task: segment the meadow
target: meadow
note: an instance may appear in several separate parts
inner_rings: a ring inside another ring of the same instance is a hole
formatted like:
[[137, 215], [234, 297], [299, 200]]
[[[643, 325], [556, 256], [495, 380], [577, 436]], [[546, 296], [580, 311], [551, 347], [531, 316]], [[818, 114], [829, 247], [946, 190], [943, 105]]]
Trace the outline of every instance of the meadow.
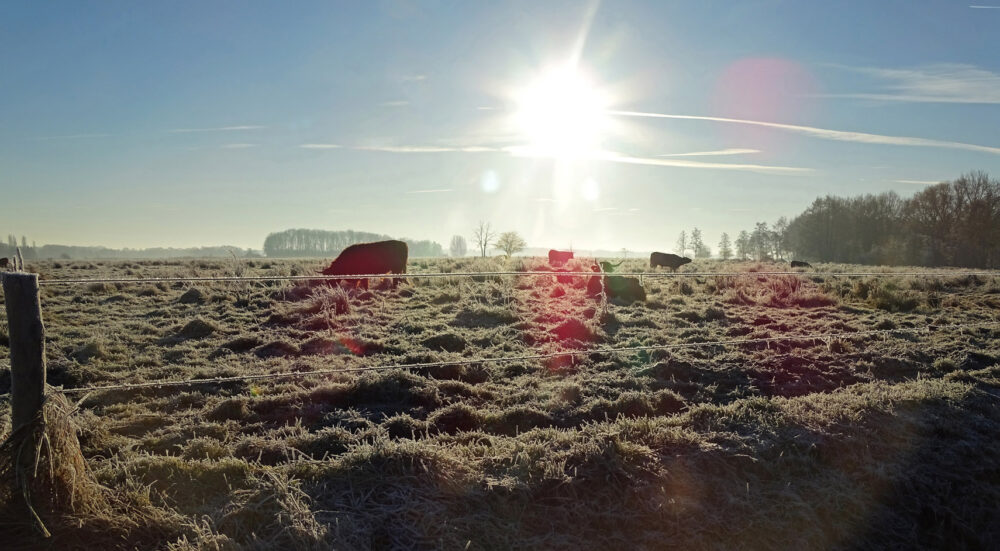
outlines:
[[[502, 276], [414, 278], [394, 289], [383, 283], [366, 291], [305, 282], [101, 283], [42, 287], [49, 384], [63, 388], [513, 357], [575, 351], [575, 356], [337, 373], [313, 376], [69, 394], [72, 421], [92, 480], [73, 506], [43, 516], [53, 536], [43, 542], [12, 510], [3, 511], [0, 539], [14, 547], [200, 550], [259, 549], [534, 549], [989, 548], [1000, 539], [1000, 276], [968, 276], [942, 268], [932, 277], [899, 276], [916, 268], [878, 268], [879, 277], [829, 277], [832, 272], [872, 271], [871, 267], [825, 264], [790, 275], [764, 275], [757, 272], [787, 270], [787, 265], [696, 260], [680, 272], [737, 271], [741, 275], [643, 279], [648, 299], [629, 303], [588, 298], [583, 277], [561, 284], [554, 277]], [[45, 261], [28, 265], [45, 279], [312, 274], [323, 266], [319, 260]], [[542, 258], [410, 260], [409, 272], [520, 271], [546, 269]], [[6, 321], [0, 321], [0, 367], [10, 364]], [[10, 434], [9, 400], [0, 403], [1, 436]], [[618, 272], [647, 271], [645, 259], [626, 260]], [[684, 347], [614, 352], [600, 349], [677, 344]], [[9, 369], [0, 373], [0, 393], [10, 392]], [[575, 260], [569, 268], [587, 271], [589, 265]]]

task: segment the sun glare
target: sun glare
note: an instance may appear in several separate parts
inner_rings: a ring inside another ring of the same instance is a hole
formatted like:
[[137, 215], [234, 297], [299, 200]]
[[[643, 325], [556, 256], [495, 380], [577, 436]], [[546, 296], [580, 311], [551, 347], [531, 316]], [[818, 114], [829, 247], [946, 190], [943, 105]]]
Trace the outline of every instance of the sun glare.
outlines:
[[565, 158], [582, 157], [599, 150], [608, 124], [607, 112], [609, 101], [605, 94], [588, 78], [573, 68], [562, 67], [546, 72], [516, 94], [517, 109], [515, 117], [517, 126], [527, 143], [524, 152], [531, 155]]

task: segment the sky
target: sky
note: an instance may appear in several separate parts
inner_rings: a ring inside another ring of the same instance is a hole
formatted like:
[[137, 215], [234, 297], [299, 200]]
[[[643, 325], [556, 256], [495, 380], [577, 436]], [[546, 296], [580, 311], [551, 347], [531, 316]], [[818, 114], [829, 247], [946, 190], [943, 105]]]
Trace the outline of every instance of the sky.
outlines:
[[288, 228], [351, 229], [448, 243], [454, 234], [470, 238], [477, 221], [521, 234], [533, 248], [672, 250], [679, 231], [700, 227], [713, 250], [720, 236], [803, 211], [817, 196], [893, 192], [906, 196], [974, 169], [1000, 176], [1000, 62], [995, 37], [1000, 24], [1000, 5], [950, 1], [810, 2], [786, 1], [573, 1], [467, 2], [462, 1], [282, 2], [222, 1], [108, 2], [7, 1], [0, 4], [0, 234], [15, 233], [40, 243], [142, 248], [229, 245], [260, 249], [266, 234]]

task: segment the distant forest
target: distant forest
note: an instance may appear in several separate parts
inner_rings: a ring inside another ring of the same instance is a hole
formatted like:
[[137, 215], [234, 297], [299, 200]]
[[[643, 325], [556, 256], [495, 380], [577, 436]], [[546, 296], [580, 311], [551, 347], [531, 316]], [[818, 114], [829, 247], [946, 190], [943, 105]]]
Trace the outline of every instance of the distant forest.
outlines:
[[[357, 243], [395, 239], [387, 235], [349, 230], [343, 231], [334, 231], [307, 229], [291, 229], [269, 234], [265, 239], [263, 248], [266, 256], [271, 257], [330, 257], [338, 255], [344, 248]], [[404, 238], [400, 239], [408, 244], [410, 257], [440, 257], [445, 255], [442, 245], [432, 241], [424, 240], [420, 241]]]
[[784, 258], [791, 256], [801, 260], [879, 265], [952, 266], [974, 268], [1000, 268], [1000, 181], [981, 171], [966, 174], [953, 181], [933, 185], [905, 199], [893, 192], [847, 198], [831, 196], [818, 198], [802, 213], [790, 220], [780, 219], [771, 226], [761, 221], [752, 231], [743, 231], [735, 241], [735, 256], [741, 258]]
[[233, 246], [219, 246], [184, 248], [115, 249], [97, 246], [72, 246], [53, 244], [37, 246], [32, 242], [29, 246], [26, 236], [22, 236], [20, 243], [14, 235], [8, 235], [6, 243], [0, 243], [0, 257], [14, 257], [18, 246], [25, 260], [67, 259], [154, 259], [179, 258], [230, 257], [234, 254], [241, 257], [259, 256], [258, 252]]

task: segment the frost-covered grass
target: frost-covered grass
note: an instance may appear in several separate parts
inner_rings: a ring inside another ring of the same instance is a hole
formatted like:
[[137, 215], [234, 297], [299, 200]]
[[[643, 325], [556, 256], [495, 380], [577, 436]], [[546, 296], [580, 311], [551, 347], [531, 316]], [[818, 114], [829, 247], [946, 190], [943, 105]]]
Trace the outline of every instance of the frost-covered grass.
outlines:
[[[182, 549], [359, 549], [408, 548], [495, 549], [951, 547], [986, 547], [1000, 537], [995, 505], [1000, 502], [1000, 327], [987, 327], [871, 338], [851, 336], [617, 354], [595, 353], [567, 358], [326, 375], [321, 377], [89, 394], [74, 415], [87, 464], [124, 510], [114, 517], [82, 516], [52, 520], [53, 546]], [[100, 284], [43, 288], [50, 384], [65, 387], [517, 356], [569, 350], [821, 334], [991, 321], [1000, 305], [999, 278], [943, 275], [933, 279], [892, 276], [828, 279], [821, 274], [872, 268], [822, 264], [797, 276], [760, 275], [786, 266], [697, 260], [681, 272], [738, 271], [747, 275], [691, 278], [644, 278], [647, 301], [605, 303], [587, 297], [585, 277], [558, 284], [554, 277], [414, 278], [395, 289], [374, 282], [369, 291], [282, 282], [242, 284]], [[32, 266], [45, 278], [116, 276], [294, 275], [314, 273], [322, 262], [301, 260], [195, 261], [150, 262], [42, 262]], [[412, 259], [409, 272], [521, 271], [548, 269], [544, 259]], [[4, 523], [0, 540], [33, 546], [32, 536]], [[0, 366], [9, 363], [5, 323], [0, 323]], [[645, 260], [627, 260], [617, 272], [648, 271]], [[589, 272], [590, 259], [580, 259], [566, 268]], [[9, 405], [0, 406], [4, 433], [9, 432]], [[9, 391], [9, 375], [2, 376], [0, 392]]]

